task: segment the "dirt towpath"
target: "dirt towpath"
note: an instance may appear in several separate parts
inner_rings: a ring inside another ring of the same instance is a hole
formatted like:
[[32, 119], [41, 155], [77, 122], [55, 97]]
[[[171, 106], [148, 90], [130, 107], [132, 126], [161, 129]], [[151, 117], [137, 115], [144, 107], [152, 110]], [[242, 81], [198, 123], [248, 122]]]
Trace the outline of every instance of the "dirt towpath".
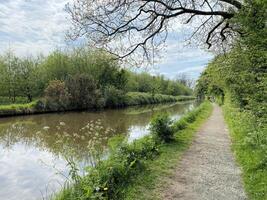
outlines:
[[198, 132], [190, 148], [183, 156], [173, 175], [167, 178], [166, 190], [162, 195], [162, 200], [242, 200], [247, 199], [242, 185], [241, 176], [241, 171], [237, 166], [230, 148], [230, 142], [229, 133], [224, 121], [221, 108], [214, 104], [214, 109], [211, 116]]

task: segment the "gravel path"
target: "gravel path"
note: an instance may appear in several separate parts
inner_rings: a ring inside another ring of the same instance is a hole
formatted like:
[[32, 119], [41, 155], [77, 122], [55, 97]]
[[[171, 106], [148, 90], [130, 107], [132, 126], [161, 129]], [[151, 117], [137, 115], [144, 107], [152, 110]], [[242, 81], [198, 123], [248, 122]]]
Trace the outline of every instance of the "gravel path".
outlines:
[[224, 122], [221, 108], [215, 105], [212, 115], [204, 125], [202, 126], [189, 150], [183, 156], [173, 176], [167, 178], [167, 188], [163, 194], [162, 199], [165, 200], [173, 200], [177, 199], [182, 200], [243, 200], [247, 199], [241, 181], [241, 171], [237, 166], [230, 148], [230, 142], [228, 130]]

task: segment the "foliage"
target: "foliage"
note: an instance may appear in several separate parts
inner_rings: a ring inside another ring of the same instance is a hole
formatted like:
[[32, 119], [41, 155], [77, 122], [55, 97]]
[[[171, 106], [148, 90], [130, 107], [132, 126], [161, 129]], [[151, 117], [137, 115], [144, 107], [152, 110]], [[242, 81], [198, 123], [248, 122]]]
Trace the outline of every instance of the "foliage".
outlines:
[[267, 110], [266, 96], [267, 82], [266, 70], [267, 62], [267, 47], [266, 10], [267, 4], [262, 1], [253, 1], [240, 13], [236, 21], [241, 28], [242, 32], [247, 33], [237, 41], [235, 47], [229, 52], [225, 54], [219, 55], [209, 64], [207, 70], [202, 75], [198, 82], [197, 89], [198, 96], [211, 95], [223, 98], [227, 93], [233, 101], [241, 108], [251, 112], [257, 117], [262, 118], [266, 118]]
[[126, 97], [125, 93], [121, 90], [120, 90], [113, 86], [109, 86], [105, 88], [104, 95], [106, 101], [105, 103], [106, 107], [119, 107], [124, 106], [124, 105], [126, 101]]
[[38, 102], [34, 101], [33, 102], [25, 104], [16, 104], [4, 105], [0, 105], [0, 116], [8, 116], [21, 115], [32, 114], [36, 112], [35, 106], [36, 108], [37, 103]]
[[[0, 105], [8, 105], [12, 104], [12, 101], [9, 97], [5, 96], [0, 96]], [[17, 97], [15, 102], [13, 103], [18, 104], [24, 104], [28, 103], [28, 99], [25, 97]]]
[[60, 101], [59, 108], [56, 107], [59, 102], [49, 102], [51, 109], [58, 110], [85, 109], [107, 107], [115, 107], [127, 105], [127, 101], [126, 92], [144, 92], [149, 93], [154, 97], [149, 97], [149, 100], [145, 98], [129, 103], [129, 105], [135, 105], [145, 103], [158, 103], [166, 100], [157, 94], [159, 93], [176, 96], [179, 95], [192, 95], [192, 90], [177, 81], [172, 81], [167, 79], [162, 76], [153, 76], [147, 73], [134, 73], [121, 67], [117, 61], [113, 59], [113, 56], [102, 50], [91, 50], [83, 47], [67, 51], [69, 52], [56, 51], [45, 57], [41, 56], [36, 58], [21, 58], [17, 57], [10, 51], [0, 57], [0, 102], [7, 104], [22, 103], [22, 99], [27, 98], [26, 102], [30, 102], [34, 99], [41, 99], [45, 94], [45, 89], [49, 87], [50, 82], [57, 80], [64, 82], [70, 96], [70, 102], [64, 102], [64, 107]]
[[38, 85], [36, 82], [38, 76], [37, 67], [37, 60], [30, 58], [25, 58], [21, 59], [17, 57], [9, 50], [4, 56], [0, 57], [0, 80], [1, 78], [0, 87], [0, 96], [8, 97], [12, 103], [16, 102], [17, 97], [26, 97], [30, 103], [34, 98], [32, 97], [38, 93]]
[[261, 200], [267, 198], [267, 157], [266, 159], [267, 151], [267, 138], [266, 136], [267, 128], [266, 124], [258, 124], [257, 119], [251, 113], [247, 112], [243, 112], [238, 108], [231, 103], [229, 99], [227, 99], [224, 108], [224, 112], [233, 140], [233, 147], [236, 153], [236, 156], [238, 161], [242, 167], [243, 171], [243, 180], [244, 180], [246, 189], [250, 198], [254, 200]]
[[45, 102], [47, 109], [54, 111], [61, 110], [65, 110], [67, 109], [69, 105], [70, 95], [67, 90], [64, 82], [63, 81], [55, 80], [50, 82], [48, 86], [45, 90]]
[[159, 94], [154, 94], [137, 92], [128, 92], [126, 95], [126, 105], [139, 105], [146, 104], [165, 103], [170, 102], [181, 101], [191, 100], [196, 99], [192, 96], [175, 96]]
[[163, 113], [165, 114], [160, 114], [155, 116], [152, 120], [150, 126], [150, 130], [152, 134], [157, 140], [165, 142], [170, 142], [173, 138], [174, 132], [171, 127], [172, 121], [167, 113]]
[[225, 116], [228, 122], [234, 140], [233, 145], [237, 155], [238, 160], [243, 168], [245, 186], [251, 199], [267, 199], [266, 165], [266, 148], [267, 144], [266, 137], [267, 111], [267, 73], [266, 69], [267, 63], [267, 34], [266, 23], [267, 15], [266, 11], [267, 5], [266, 1], [260, 0], [254, 1], [246, 1], [247, 5], [242, 10], [235, 19], [235, 23], [239, 26], [243, 36], [238, 39], [231, 51], [224, 54], [219, 55], [210, 63], [205, 71], [200, 78], [197, 85], [197, 96], [201, 97], [210, 96], [215, 97], [217, 102], [225, 105]]
[[176, 123], [173, 125], [174, 130], [177, 131], [185, 129], [189, 124], [188, 123], [185, 119], [186, 118], [183, 118], [181, 119]]
[[192, 95], [192, 90], [188, 87], [183, 85], [180, 80], [172, 81], [164, 78], [164, 76], [152, 76], [149, 74], [144, 72], [139, 74], [131, 73], [133, 72], [128, 72], [128, 80], [126, 88], [128, 91], [143, 92], [148, 92], [153, 94], [157, 93], [176, 96], [181, 95]]
[[[161, 145], [159, 149], [160, 154], [156, 159], [146, 162], [146, 166], [147, 170], [143, 172], [133, 180], [133, 183], [126, 189], [125, 194], [125, 199], [130, 200], [135, 199], [137, 195], [139, 200], [160, 200], [162, 191], [168, 188], [165, 179], [161, 177], [172, 176], [174, 167], [177, 166], [182, 154], [190, 145], [193, 139], [194, 135], [200, 126], [208, 117], [211, 113], [212, 109], [212, 105], [208, 102], [204, 102], [197, 108], [199, 111], [195, 121], [184, 128], [179, 130], [175, 130], [174, 140], [170, 143]], [[180, 124], [182, 118], [174, 123], [175, 124]], [[195, 108], [192, 112], [189, 113], [194, 112]], [[185, 118], [187, 115], [185, 113]]]
[[[150, 170], [155, 164], [154, 162], [159, 163], [160, 169], [157, 173], [161, 174], [165, 167], [164, 163], [168, 163], [167, 167], [172, 163], [169, 159], [170, 154], [177, 159], [177, 153], [185, 150], [185, 146], [181, 147], [179, 141], [175, 140], [173, 144], [171, 143], [165, 144], [167, 143], [158, 144], [154, 137], [148, 136], [141, 139], [136, 140], [131, 143], [123, 142], [113, 149], [108, 159], [102, 160], [94, 167], [88, 167], [86, 176], [81, 178], [80, 180], [75, 178], [78, 182], [71, 186], [68, 186], [53, 199], [60, 200], [65, 200], [78, 199], [82, 200], [89, 199], [123, 199], [127, 196], [130, 195], [128, 189], [131, 188], [134, 182], [145, 176], [140, 176], [144, 171], [148, 177], [150, 175], [150, 171], [146, 170], [149, 166]], [[186, 140], [186, 147], [188, 146], [196, 129], [200, 124], [209, 114], [211, 110], [211, 105], [208, 103], [203, 103], [198, 109], [198, 113], [196, 125], [192, 124], [187, 129], [189, 130], [183, 135], [187, 136]], [[176, 136], [175, 139], [183, 139]], [[157, 180], [151, 181], [155, 184]], [[139, 186], [143, 184], [138, 183]]]
[[191, 111], [187, 114], [184, 116], [178, 121], [171, 126], [173, 126], [173, 130], [177, 132], [178, 131], [182, 130], [188, 127], [191, 123], [195, 122], [199, 114], [200, 113], [201, 113], [203, 109], [207, 109], [207, 107], [208, 107], [206, 102], [202, 104], [200, 105], [202, 106], [200, 106], [192, 111]]
[[[58, 195], [55, 199], [71, 199], [75, 198], [84, 199], [120, 199], [123, 192], [124, 187], [127, 186], [134, 177], [134, 176], [138, 174], [140, 170], [144, 169], [144, 160], [156, 158], [154, 157], [158, 155], [158, 149], [154, 141], [149, 136], [141, 140], [135, 141], [131, 144], [123, 143], [117, 149], [110, 157], [108, 160], [100, 161], [96, 167], [88, 167], [87, 170], [88, 175], [84, 177], [79, 181], [75, 183], [74, 187], [67, 190], [70, 192], [64, 192]], [[74, 178], [77, 180], [80, 178]]]
[[102, 96], [101, 92], [97, 85], [96, 80], [94, 80], [92, 76], [84, 74], [77, 74], [76, 76], [70, 77], [66, 80], [66, 86], [70, 95], [70, 107], [76, 109], [85, 109], [96, 108], [100, 108], [104, 106], [104, 100]]

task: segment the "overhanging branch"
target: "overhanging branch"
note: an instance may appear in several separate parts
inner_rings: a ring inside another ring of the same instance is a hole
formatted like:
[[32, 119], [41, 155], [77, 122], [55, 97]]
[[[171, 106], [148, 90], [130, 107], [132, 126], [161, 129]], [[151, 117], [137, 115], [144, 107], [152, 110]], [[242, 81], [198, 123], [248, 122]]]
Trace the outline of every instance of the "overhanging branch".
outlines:
[[242, 7], [242, 5], [239, 1], [235, 0], [219, 0], [219, 1], [227, 3], [232, 5], [239, 9], [243, 8]]

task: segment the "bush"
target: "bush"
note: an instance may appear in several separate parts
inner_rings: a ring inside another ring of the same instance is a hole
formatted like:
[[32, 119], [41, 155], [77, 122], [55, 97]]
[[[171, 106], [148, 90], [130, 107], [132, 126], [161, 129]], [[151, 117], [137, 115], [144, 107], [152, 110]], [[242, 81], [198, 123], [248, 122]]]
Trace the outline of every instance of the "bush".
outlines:
[[126, 143], [121, 144], [110, 156], [107, 160], [100, 161], [96, 167], [90, 167], [87, 169], [88, 175], [79, 180], [73, 188], [67, 188], [68, 191], [61, 194], [55, 199], [79, 199], [83, 200], [90, 199], [122, 199], [122, 195], [125, 188], [137, 174], [145, 168], [144, 161], [149, 160], [155, 158], [159, 154], [157, 146], [153, 139], [150, 137], [146, 137], [140, 140], [137, 140], [130, 144]]
[[66, 82], [66, 85], [69, 92], [71, 96], [70, 98], [70, 102], [71, 108], [80, 110], [85, 109], [96, 108], [100, 108], [104, 106], [104, 99], [100, 90], [98, 87], [97, 83], [92, 76], [84, 74], [78, 74], [76, 75], [68, 78]]
[[174, 124], [173, 127], [175, 131], [183, 130], [184, 129], [188, 126], [188, 122], [183, 118], [181, 119]]
[[208, 102], [205, 102], [193, 110], [188, 113], [184, 116], [178, 121], [174, 123], [172, 127], [173, 127], [174, 131], [177, 132], [184, 129], [188, 127], [188, 125], [194, 122], [197, 118], [200, 113], [204, 111], [202, 110], [206, 110], [209, 108], [207, 108], [209, 104]]
[[186, 122], [191, 123], [195, 121], [196, 119], [197, 114], [197, 110], [193, 111], [195, 112], [190, 112], [184, 119]]
[[160, 114], [154, 117], [151, 122], [150, 126], [150, 130], [151, 132], [155, 137], [157, 139], [161, 141], [168, 142], [172, 140], [174, 135], [174, 132], [171, 126], [172, 122], [172, 121], [169, 116], [169, 115], [165, 113], [166, 114]]
[[106, 87], [104, 92], [105, 100], [106, 103], [104, 104], [108, 107], [117, 107], [124, 106], [126, 99], [125, 92], [116, 88], [113, 86], [109, 86], [107, 87]]
[[45, 102], [47, 109], [55, 111], [65, 110], [67, 109], [69, 105], [70, 95], [67, 90], [64, 82], [59, 80], [53, 80], [55, 81], [50, 81], [48, 86], [45, 90]]

